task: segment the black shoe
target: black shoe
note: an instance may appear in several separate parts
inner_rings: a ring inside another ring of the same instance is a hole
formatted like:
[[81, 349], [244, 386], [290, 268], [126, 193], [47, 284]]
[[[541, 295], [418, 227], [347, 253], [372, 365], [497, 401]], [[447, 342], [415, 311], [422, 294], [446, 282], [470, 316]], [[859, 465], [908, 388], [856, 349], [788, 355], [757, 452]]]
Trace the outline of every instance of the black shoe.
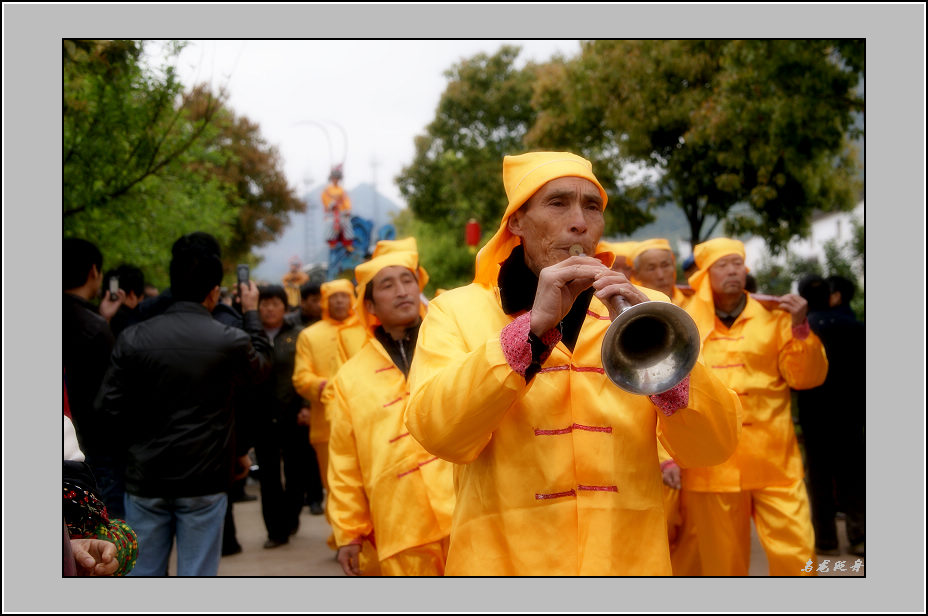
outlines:
[[237, 542], [233, 545], [229, 546], [223, 545], [221, 555], [226, 556], [237, 554], [242, 552], [242, 547]]
[[310, 503], [309, 507], [312, 515], [320, 515], [324, 514], [324, 509], [319, 501], [314, 503]]
[[296, 522], [291, 528], [289, 534], [292, 536], [297, 534], [299, 529], [299, 522]]
[[287, 538], [282, 541], [278, 541], [270, 538], [263, 544], [263, 549], [271, 549], [279, 547], [288, 543], [289, 541]]

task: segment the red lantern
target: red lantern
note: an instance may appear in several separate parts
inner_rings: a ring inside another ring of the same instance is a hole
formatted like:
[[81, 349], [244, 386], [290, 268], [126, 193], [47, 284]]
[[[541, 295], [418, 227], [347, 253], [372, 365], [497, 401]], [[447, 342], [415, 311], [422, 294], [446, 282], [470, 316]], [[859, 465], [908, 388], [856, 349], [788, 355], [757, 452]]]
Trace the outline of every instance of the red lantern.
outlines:
[[472, 218], [466, 224], [465, 232], [466, 238], [466, 244], [471, 247], [475, 247], [479, 245], [481, 236], [480, 225], [476, 219]]

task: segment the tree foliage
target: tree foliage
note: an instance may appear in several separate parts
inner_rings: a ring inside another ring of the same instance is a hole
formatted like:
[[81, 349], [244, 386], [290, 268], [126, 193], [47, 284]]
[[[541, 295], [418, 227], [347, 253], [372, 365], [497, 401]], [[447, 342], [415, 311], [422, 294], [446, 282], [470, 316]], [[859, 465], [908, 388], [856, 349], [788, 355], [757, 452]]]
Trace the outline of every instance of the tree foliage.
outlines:
[[865, 256], [863, 240], [864, 236], [864, 224], [858, 220], [852, 220], [852, 238], [845, 242], [839, 242], [834, 239], [827, 240], [823, 246], [824, 254], [824, 263], [815, 257], [804, 259], [788, 253], [784, 262], [767, 257], [753, 273], [756, 278], [759, 292], [781, 295], [790, 292], [794, 282], [798, 283], [805, 275], [816, 274], [825, 277], [835, 275], [843, 276], [853, 282], [857, 290], [850, 306], [859, 320], [865, 320], [865, 305], [864, 268]]
[[[138, 41], [99, 41], [63, 40], [63, 230], [66, 237], [83, 237], [96, 243], [105, 256], [107, 267], [123, 262], [137, 265], [158, 287], [166, 284], [171, 245], [180, 235], [201, 229], [215, 235], [222, 246], [228, 272], [237, 260], [253, 262], [248, 250], [278, 235], [286, 221], [286, 212], [304, 208], [285, 184], [277, 153], [260, 138], [257, 126], [224, 107], [225, 92], [214, 93], [202, 86], [185, 93], [169, 61], [154, 70], [143, 61], [144, 45]], [[182, 46], [174, 44], [170, 54], [175, 57]]]
[[420, 261], [429, 274], [429, 280], [424, 293], [432, 298], [438, 289], [448, 290], [468, 284], [474, 279], [475, 253], [465, 245], [463, 225], [459, 230], [449, 228], [441, 222], [430, 223], [413, 216], [409, 209], [398, 212], [393, 221], [397, 229], [398, 237], [416, 237]]
[[[848, 139], [854, 136], [853, 114], [863, 110], [863, 101], [854, 93], [862, 74], [862, 41], [754, 40], [614, 41], [584, 42], [580, 56], [565, 64], [561, 78], [541, 84], [534, 101], [539, 110], [536, 124], [528, 136], [529, 145], [568, 142], [575, 134], [586, 134], [586, 151], [614, 172], [628, 198], [646, 206], [674, 202], [688, 217], [693, 245], [711, 237], [720, 221], [726, 222], [726, 233], [762, 235], [773, 252], [781, 250], [792, 237], [808, 232], [812, 211], [850, 210], [858, 196], [857, 161]], [[631, 171], [651, 170], [651, 177], [633, 179]]]
[[[224, 107], [217, 112], [212, 120], [214, 129], [203, 143], [208, 151], [221, 152], [223, 155], [206, 157], [194, 163], [194, 167], [205, 172], [216, 181], [226, 187], [226, 199], [237, 212], [232, 222], [230, 236], [224, 247], [223, 259], [226, 272], [233, 271], [236, 263], [248, 260], [252, 248], [272, 241], [286, 229], [290, 212], [305, 212], [306, 205], [289, 185], [283, 172], [279, 152], [262, 137], [259, 125]], [[185, 109], [194, 122], [202, 121], [211, 111], [212, 93], [203, 85], [194, 88], [185, 101]]]
[[482, 54], [463, 60], [444, 73], [449, 81], [437, 107], [435, 118], [415, 141], [416, 152], [413, 162], [402, 170], [396, 181], [411, 210], [420, 220], [434, 224], [441, 222], [449, 229], [462, 229], [469, 218], [476, 218], [484, 229], [498, 225], [506, 204], [501, 172], [503, 155], [523, 152], [523, 137], [533, 123], [535, 114], [530, 104], [534, 69], [531, 65], [520, 70], [515, 67], [519, 47], [503, 46], [495, 55]]

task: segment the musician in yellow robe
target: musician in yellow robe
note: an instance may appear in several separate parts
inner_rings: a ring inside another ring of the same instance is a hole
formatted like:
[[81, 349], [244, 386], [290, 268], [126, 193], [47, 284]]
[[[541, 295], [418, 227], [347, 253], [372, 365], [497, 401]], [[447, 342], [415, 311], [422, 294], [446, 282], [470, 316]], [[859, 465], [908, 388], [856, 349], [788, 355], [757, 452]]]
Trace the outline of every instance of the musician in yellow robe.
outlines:
[[[676, 262], [670, 243], [665, 238], [656, 238], [636, 242], [629, 252], [628, 257], [632, 270], [631, 279], [633, 283], [662, 292], [677, 306], [684, 307], [689, 299], [676, 285]], [[663, 494], [671, 554], [676, 549], [683, 514], [680, 507], [679, 491], [680, 487], [680, 468], [658, 441], [658, 451], [664, 485]]]
[[682, 464], [681, 502], [686, 514], [679, 548], [674, 554], [674, 573], [680, 575], [748, 575], [750, 558], [750, 523], [752, 516], [773, 577], [808, 574], [806, 564], [815, 558], [809, 503], [803, 479], [803, 466], [790, 412], [791, 389], [807, 389], [823, 383], [829, 367], [821, 341], [808, 327], [806, 301], [797, 295], [782, 296], [778, 309], [767, 309], [744, 292], [746, 273], [744, 245], [735, 239], [717, 238], [696, 246], [693, 254], [699, 269], [689, 279], [695, 293], [686, 309], [696, 322], [702, 341], [701, 356], [705, 364], [740, 397], [743, 408], [743, 426], [737, 450], [728, 461], [714, 466]]
[[455, 506], [446, 575], [670, 575], [671, 571], [654, 432], [676, 460], [698, 466], [723, 462], [734, 450], [739, 430], [737, 397], [699, 363], [680, 384], [663, 394], [648, 397], [624, 392], [605, 377], [600, 358], [603, 335], [618, 312], [613, 301], [619, 294], [633, 305], [662, 294], [633, 286], [623, 274], [611, 270], [612, 254], [593, 258], [603, 230], [607, 196], [586, 159], [565, 152], [537, 152], [504, 158], [503, 179], [509, 202], [498, 232], [477, 255], [475, 283], [443, 293], [432, 301], [422, 325], [411, 372], [406, 424], [412, 434], [430, 453], [455, 463]]
[[321, 284], [322, 320], [302, 330], [298, 336], [293, 378], [294, 389], [310, 404], [310, 442], [315, 449], [324, 485], [327, 491], [327, 473], [328, 443], [330, 428], [322, 398], [323, 390], [328, 381], [335, 376], [340, 366], [353, 354], [358, 351], [366, 340], [364, 328], [354, 311], [353, 305], [356, 300], [354, 286], [349, 280], [335, 280]]
[[331, 420], [328, 512], [339, 548], [338, 559], [347, 575], [359, 575], [358, 556], [364, 539], [375, 541], [383, 575], [435, 576], [444, 574], [454, 502], [451, 464], [425, 451], [409, 434], [403, 423], [403, 412], [408, 394], [407, 377], [424, 308], [419, 296], [428, 279], [424, 269], [419, 266], [416, 251], [390, 251], [355, 268], [359, 284], [356, 311], [367, 327], [368, 340], [358, 353], [343, 365], [332, 383], [333, 399], [329, 407]]

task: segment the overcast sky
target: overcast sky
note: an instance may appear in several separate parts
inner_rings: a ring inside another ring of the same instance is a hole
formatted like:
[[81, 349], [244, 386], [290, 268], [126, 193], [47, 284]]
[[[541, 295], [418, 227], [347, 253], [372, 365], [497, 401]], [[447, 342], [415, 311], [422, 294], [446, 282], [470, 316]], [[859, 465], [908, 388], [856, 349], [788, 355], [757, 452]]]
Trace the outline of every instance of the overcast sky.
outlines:
[[331, 164], [345, 160], [345, 184], [349, 189], [363, 182], [375, 183], [381, 193], [401, 205], [405, 205], [393, 180], [414, 157], [414, 138], [433, 120], [438, 101], [448, 82], [442, 73], [460, 60], [482, 52], [493, 54], [505, 43], [520, 45], [519, 67], [529, 60], [543, 62], [558, 52], [570, 57], [580, 51], [577, 40], [211, 40], [190, 41], [175, 64], [185, 86], [203, 82], [225, 86], [229, 93], [228, 104], [235, 112], [257, 122], [266, 141], [278, 147], [290, 185], [300, 193], [326, 181]]

